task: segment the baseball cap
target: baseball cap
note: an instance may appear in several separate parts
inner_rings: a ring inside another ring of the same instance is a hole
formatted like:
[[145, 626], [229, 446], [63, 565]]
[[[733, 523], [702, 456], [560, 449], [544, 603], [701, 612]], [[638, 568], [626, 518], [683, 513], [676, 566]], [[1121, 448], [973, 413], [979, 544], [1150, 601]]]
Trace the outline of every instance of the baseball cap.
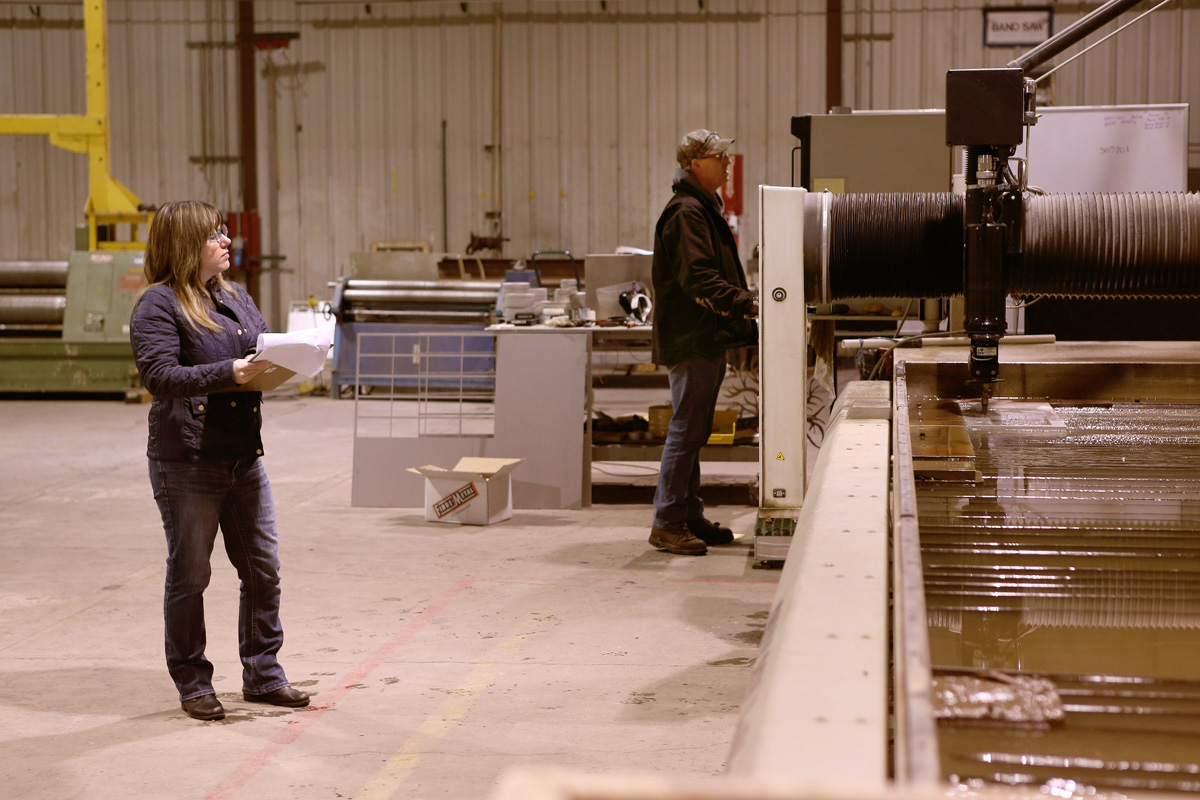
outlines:
[[680, 166], [686, 169], [690, 164], [691, 160], [719, 155], [725, 152], [735, 140], [731, 139], [724, 139], [714, 132], [704, 129], [696, 129], [684, 135], [677, 149], [677, 160]]

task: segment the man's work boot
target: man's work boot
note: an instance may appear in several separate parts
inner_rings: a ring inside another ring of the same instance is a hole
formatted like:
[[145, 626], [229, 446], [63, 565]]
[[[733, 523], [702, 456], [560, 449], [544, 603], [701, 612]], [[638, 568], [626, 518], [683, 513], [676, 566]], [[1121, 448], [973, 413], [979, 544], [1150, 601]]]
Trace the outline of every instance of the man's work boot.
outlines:
[[651, 531], [649, 543], [658, 548], [674, 554], [689, 555], [705, 555], [707, 548], [706, 543], [695, 537], [685, 526], [665, 528], [654, 526]]
[[711, 521], [703, 517], [693, 520], [689, 520], [686, 527], [694, 536], [702, 541], [707, 545], [722, 545], [731, 543], [734, 539], [732, 529]]

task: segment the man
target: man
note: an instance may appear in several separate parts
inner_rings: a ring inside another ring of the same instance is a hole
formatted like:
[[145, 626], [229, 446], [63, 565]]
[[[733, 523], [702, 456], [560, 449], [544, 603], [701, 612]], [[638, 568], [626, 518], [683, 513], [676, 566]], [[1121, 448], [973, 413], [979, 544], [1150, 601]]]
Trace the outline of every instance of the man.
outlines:
[[673, 182], [674, 196], [667, 204], [656, 226], [653, 265], [654, 293], [652, 355], [654, 363], [668, 367], [673, 410], [662, 457], [649, 543], [668, 552], [686, 555], [705, 555], [708, 546], [732, 542], [732, 531], [704, 518], [704, 504], [698, 494], [700, 483], [699, 451], [711, 434], [712, 420], [725, 370], [726, 349], [756, 342], [757, 299], [748, 289], [732, 231], [723, 217], [723, 203], [716, 191], [728, 181], [731, 159], [726, 151], [733, 141], [701, 128], [685, 135], [677, 148], [678, 165]]

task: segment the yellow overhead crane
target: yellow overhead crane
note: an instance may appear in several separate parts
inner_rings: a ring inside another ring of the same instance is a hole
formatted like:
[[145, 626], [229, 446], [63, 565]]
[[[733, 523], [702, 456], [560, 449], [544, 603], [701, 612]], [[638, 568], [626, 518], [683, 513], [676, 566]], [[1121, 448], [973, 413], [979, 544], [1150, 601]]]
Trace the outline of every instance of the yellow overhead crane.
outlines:
[[[70, 151], [87, 154], [89, 162], [89, 196], [85, 209], [88, 231], [88, 250], [142, 250], [145, 245], [139, 238], [139, 225], [149, 225], [154, 211], [145, 209], [137, 196], [112, 176], [111, 170], [107, 48], [106, 0], [87, 0], [83, 3], [86, 52], [86, 114], [49, 114], [0, 115], [0, 134], [48, 135], [52, 144]], [[124, 241], [114, 241], [98, 234], [106, 225], [129, 224], [130, 238]]]
[[145, 242], [139, 234], [143, 224], [147, 231], [154, 213], [111, 174], [106, 14], [106, 0], [87, 0], [83, 3], [86, 53], [86, 114], [48, 114], [0, 115], [0, 134], [47, 135], [53, 145], [89, 156], [89, 197], [84, 210], [88, 234], [87, 247], [71, 253], [68, 262], [7, 260], [0, 269], [0, 392], [82, 392], [123, 393], [129, 399], [142, 399], [128, 331], [129, 316], [145, 280], [142, 270]]

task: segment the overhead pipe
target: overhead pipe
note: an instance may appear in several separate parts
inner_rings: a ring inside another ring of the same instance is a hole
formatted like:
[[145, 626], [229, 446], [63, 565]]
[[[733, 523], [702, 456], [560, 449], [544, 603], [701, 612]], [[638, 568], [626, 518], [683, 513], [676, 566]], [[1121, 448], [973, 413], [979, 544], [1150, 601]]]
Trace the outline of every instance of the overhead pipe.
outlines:
[[827, 111], [843, 105], [842, 69], [843, 47], [842, 0], [826, 0], [826, 99], [825, 106]]
[[1037, 67], [1117, 17], [1125, 11], [1139, 4], [1143, 0], [1112, 0], [1101, 6], [1029, 51], [1008, 63], [1008, 67], [1021, 69], [1027, 73], [1031, 69]]

